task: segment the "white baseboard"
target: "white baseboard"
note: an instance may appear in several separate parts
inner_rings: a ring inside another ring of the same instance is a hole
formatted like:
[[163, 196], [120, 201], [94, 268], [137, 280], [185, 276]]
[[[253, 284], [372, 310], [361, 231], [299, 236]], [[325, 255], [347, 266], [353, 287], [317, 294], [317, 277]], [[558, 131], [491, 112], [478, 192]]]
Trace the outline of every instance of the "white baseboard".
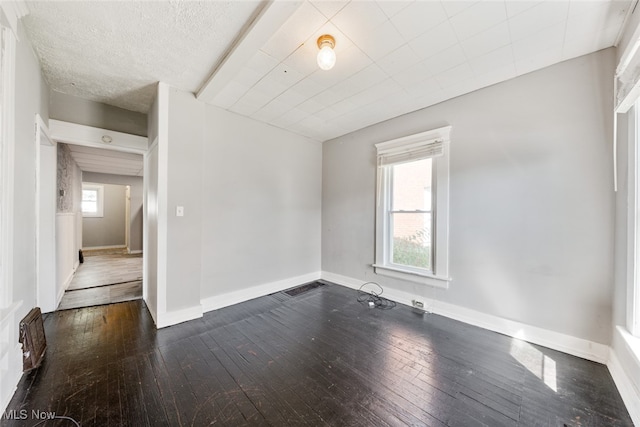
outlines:
[[141, 254], [144, 252], [141, 250], [131, 250], [130, 249], [129, 254]]
[[635, 426], [640, 426], [640, 395], [627, 375], [614, 351], [612, 349], [607, 366], [612, 377], [629, 413], [629, 414]]
[[320, 279], [322, 273], [318, 272], [311, 273], [282, 280], [267, 283], [236, 291], [208, 297], [201, 301], [204, 311], [207, 312], [236, 304], [259, 297], [284, 290], [292, 287]]
[[[433, 299], [431, 311], [436, 314], [443, 316], [529, 342], [603, 364], [607, 362], [609, 354], [609, 346], [553, 331], [502, 318], [463, 307], [439, 301]], [[323, 271], [322, 279], [357, 290], [365, 281]], [[412, 306], [412, 301], [417, 296], [389, 288], [384, 288], [384, 296], [394, 301], [405, 305]]]
[[155, 310], [155, 307], [147, 301], [147, 299], [144, 299], [145, 305], [151, 316], [157, 328], [158, 326], [158, 319], [157, 314]]
[[160, 313], [158, 315], [156, 323], [157, 328], [162, 328], [185, 322], [191, 320], [197, 319], [203, 317], [203, 308], [201, 304], [198, 305], [175, 311]]
[[112, 245], [108, 246], [101, 246], [83, 247], [82, 249], [83, 251], [88, 250], [97, 250], [116, 249], [127, 249], [126, 245]]

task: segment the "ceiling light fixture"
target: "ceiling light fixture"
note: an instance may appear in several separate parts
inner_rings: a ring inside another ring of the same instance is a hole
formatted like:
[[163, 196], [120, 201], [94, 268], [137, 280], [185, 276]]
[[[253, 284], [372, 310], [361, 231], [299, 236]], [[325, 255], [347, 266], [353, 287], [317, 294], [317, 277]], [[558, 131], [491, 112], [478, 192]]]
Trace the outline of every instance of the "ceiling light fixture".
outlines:
[[335, 44], [335, 39], [330, 35], [326, 34], [319, 37], [317, 41], [318, 48], [320, 49], [317, 56], [317, 62], [320, 69], [325, 70], [329, 70], [334, 67], [336, 60], [336, 55], [334, 50]]

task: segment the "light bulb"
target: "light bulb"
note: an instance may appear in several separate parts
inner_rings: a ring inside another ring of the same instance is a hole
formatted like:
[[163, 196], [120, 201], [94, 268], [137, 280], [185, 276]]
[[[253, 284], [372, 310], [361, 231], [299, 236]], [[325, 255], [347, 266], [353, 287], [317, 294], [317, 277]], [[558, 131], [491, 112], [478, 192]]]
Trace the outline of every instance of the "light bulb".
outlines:
[[329, 70], [334, 67], [336, 60], [336, 56], [335, 52], [330, 45], [324, 45], [319, 51], [317, 57], [317, 62], [320, 69], [325, 70]]

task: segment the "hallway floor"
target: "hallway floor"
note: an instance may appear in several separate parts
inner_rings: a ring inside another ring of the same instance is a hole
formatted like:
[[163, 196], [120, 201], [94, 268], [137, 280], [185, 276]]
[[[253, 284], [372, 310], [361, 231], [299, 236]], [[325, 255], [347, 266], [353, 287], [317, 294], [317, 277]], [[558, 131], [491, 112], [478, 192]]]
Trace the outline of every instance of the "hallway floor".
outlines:
[[107, 304], [138, 299], [142, 297], [142, 255], [109, 254], [105, 255], [85, 256], [84, 263], [80, 265], [59, 306], [58, 310]]

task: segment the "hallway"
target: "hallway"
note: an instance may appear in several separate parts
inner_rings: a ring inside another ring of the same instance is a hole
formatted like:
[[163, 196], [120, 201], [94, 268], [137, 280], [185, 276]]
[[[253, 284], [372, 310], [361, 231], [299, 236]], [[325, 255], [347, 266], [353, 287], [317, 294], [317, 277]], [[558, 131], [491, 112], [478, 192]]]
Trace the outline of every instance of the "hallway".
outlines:
[[133, 300], [142, 298], [142, 255], [114, 254], [85, 256], [84, 263], [79, 266], [72, 281], [61, 300], [58, 310], [92, 306]]

